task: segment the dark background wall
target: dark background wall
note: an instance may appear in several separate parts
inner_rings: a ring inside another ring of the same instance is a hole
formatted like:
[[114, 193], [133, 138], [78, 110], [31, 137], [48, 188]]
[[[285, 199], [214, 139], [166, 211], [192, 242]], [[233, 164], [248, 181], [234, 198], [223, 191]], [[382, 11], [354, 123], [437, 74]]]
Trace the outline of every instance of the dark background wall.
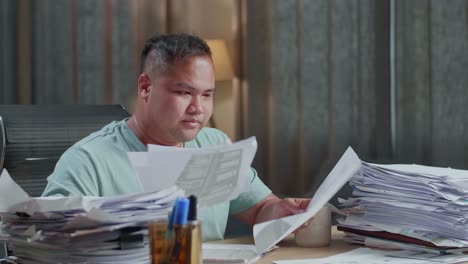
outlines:
[[[131, 113], [136, 90], [136, 79], [139, 72], [140, 53], [144, 40], [157, 33], [170, 33], [179, 32], [195, 34], [204, 39], [221, 39], [226, 41], [234, 64], [234, 71], [239, 72], [238, 67], [239, 63], [234, 59], [239, 57], [239, 1], [182, 0], [0, 0], [0, 9], [0, 103], [42, 104], [46, 103], [63, 104], [123, 104]], [[235, 140], [237, 136], [236, 131], [236, 109], [239, 104], [236, 98], [236, 84], [237, 78], [230, 81], [217, 82], [218, 89], [215, 95], [215, 114], [216, 124]]]
[[45, 104], [43, 103], [62, 104], [78, 103], [83, 104], [101, 104], [118, 103], [130, 106], [135, 92], [136, 77], [139, 72], [139, 53], [144, 40], [155, 33], [167, 31], [166, 14], [166, 1], [143, 0], [139, 1], [121, 0], [104, 0], [100, 1], [88, 0], [79, 1], [71, 0], [41, 0], [37, 1], [25, 0], [1, 0], [0, 5], [1, 37], [0, 46], [1, 61], [0, 68], [0, 103]]
[[[323, 0], [314, 1], [296, 0], [272, 0], [268, 1], [247, 1], [247, 15], [249, 19], [246, 29], [247, 62], [244, 68], [248, 85], [248, 115], [246, 121], [246, 135], [257, 135], [259, 147], [255, 165], [273, 190], [279, 194], [311, 195], [331, 169], [347, 147], [351, 146], [364, 161], [386, 163], [415, 163], [468, 169], [468, 116], [465, 110], [468, 100], [468, 0], [444, 1], [417, 0], [419, 1]], [[348, 189], [339, 195], [347, 195]]]

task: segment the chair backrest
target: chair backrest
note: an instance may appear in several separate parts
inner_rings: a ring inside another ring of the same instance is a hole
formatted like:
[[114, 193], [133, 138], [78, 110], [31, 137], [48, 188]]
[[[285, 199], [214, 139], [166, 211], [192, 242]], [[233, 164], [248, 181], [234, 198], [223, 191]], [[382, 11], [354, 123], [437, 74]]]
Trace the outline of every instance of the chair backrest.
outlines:
[[46, 179], [53, 171], [56, 163], [63, 152], [76, 142], [114, 120], [122, 120], [130, 115], [121, 105], [0, 105], [0, 171], [6, 168], [14, 180], [31, 196], [35, 197], [41, 195], [47, 183]]

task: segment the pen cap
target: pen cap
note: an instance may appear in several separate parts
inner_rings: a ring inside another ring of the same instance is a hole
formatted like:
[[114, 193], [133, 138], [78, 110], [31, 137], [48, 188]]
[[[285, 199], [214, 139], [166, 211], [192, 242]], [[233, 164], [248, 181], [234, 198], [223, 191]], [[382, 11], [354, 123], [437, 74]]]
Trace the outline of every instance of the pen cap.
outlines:
[[177, 201], [177, 204], [175, 211], [176, 209], [174, 216], [174, 224], [180, 225], [184, 225], [187, 223], [187, 219], [189, 207], [189, 199], [185, 198], [182, 198]]
[[188, 221], [195, 221], [197, 218], [197, 200], [196, 196], [192, 195], [190, 195], [189, 198], [189, 208]]

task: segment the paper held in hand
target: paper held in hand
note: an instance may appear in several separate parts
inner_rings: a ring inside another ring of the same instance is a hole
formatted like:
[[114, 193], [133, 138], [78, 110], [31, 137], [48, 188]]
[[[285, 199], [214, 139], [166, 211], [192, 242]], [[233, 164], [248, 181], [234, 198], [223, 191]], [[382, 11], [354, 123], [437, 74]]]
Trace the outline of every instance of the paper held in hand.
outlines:
[[254, 238], [257, 251], [261, 253], [266, 251], [290, 234], [316, 214], [350, 179], [361, 167], [361, 161], [351, 147], [348, 148], [341, 158], [319, 188], [312, 198], [312, 201], [307, 208], [306, 212], [258, 224], [254, 225]]
[[[250, 166], [257, 150], [257, 143], [255, 137], [250, 138], [231, 144], [227, 144], [204, 148], [184, 148], [168, 147], [153, 145], [148, 145], [148, 152], [129, 152], [128, 157], [138, 176], [141, 183], [142, 189], [146, 192], [151, 192], [161, 190], [176, 185], [182, 189], [187, 193], [196, 195], [199, 199], [199, 206], [202, 207], [214, 205], [223, 201], [235, 199], [241, 193], [249, 190], [251, 178], [251, 170]], [[156, 177], [158, 181], [154, 180]]]

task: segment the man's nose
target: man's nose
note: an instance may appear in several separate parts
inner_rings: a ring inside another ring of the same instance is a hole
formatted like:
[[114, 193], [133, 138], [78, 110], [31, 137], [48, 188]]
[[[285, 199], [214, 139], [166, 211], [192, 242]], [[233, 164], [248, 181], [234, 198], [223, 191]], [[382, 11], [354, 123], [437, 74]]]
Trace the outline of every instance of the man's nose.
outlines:
[[190, 104], [188, 108], [188, 112], [194, 114], [200, 114], [204, 113], [204, 106], [202, 100], [203, 99], [199, 96], [194, 96], [192, 99]]

